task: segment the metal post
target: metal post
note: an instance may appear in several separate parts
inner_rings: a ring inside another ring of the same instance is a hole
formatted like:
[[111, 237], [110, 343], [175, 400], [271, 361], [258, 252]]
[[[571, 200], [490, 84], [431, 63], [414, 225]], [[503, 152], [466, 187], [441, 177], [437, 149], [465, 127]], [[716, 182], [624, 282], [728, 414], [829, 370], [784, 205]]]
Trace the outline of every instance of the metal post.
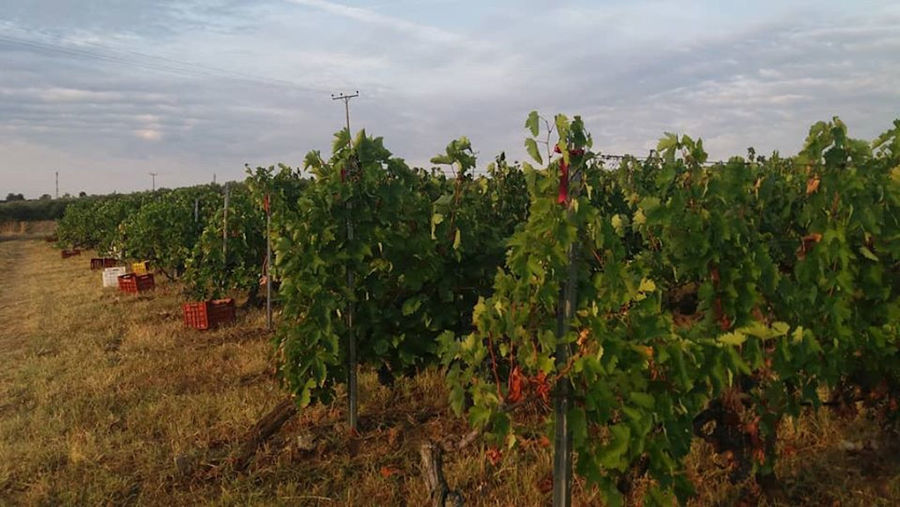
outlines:
[[266, 194], [266, 267], [265, 271], [266, 281], [266, 305], [267, 327], [268, 330], [272, 330], [273, 326], [271, 298], [272, 300], [272, 280], [270, 270], [271, 262], [271, 253], [270, 226], [271, 220], [269, 196]]
[[229, 187], [227, 182], [224, 187], [224, 204], [223, 227], [223, 265], [227, 267], [227, 235], [228, 217], [229, 195]]
[[[553, 467], [553, 491], [552, 506], [557, 507], [571, 507], [572, 463], [572, 436], [568, 425], [567, 416], [570, 404], [570, 384], [567, 379], [561, 378], [557, 384], [554, 402], [555, 425]], [[566, 278], [560, 288], [557, 312], [557, 325], [556, 334], [559, 341], [556, 348], [556, 363], [559, 370], [567, 365], [570, 354], [570, 344], [562, 342], [569, 328], [577, 302], [577, 252], [576, 243], [569, 247]], [[574, 213], [569, 196], [567, 215], [570, 219]], [[574, 174], [571, 183], [576, 184], [579, 174]]]
[[194, 219], [195, 223], [198, 222], [199, 218], [199, 199], [195, 198], [194, 205]]
[[55, 173], [55, 189], [56, 187], [55, 194], [55, 198], [59, 200], [59, 190], [58, 179], [59, 173], [57, 170]]
[[[353, 324], [355, 305], [352, 299], [355, 295], [355, 275], [351, 268], [348, 267], [347, 279], [351, 294], [351, 299], [348, 303], [347, 321], [348, 331], [348, 382], [349, 424], [351, 431], [355, 431], [357, 427], [358, 396], [357, 379], [357, 360], [356, 339]], [[352, 221], [349, 216], [352, 212], [352, 203], [348, 201], [347, 206], [348, 213], [347, 224], [347, 232], [348, 242], [352, 242], [354, 238]]]
[[[355, 295], [355, 276], [352, 270], [348, 265], [347, 280], [351, 295], [351, 299], [348, 303], [346, 320], [348, 330], [347, 347], [348, 383], [348, 417], [350, 430], [355, 432], [357, 428], [358, 415], [357, 346], [353, 325], [355, 305], [352, 299]], [[343, 100], [345, 104], [346, 127], [348, 135], [348, 152], [346, 172], [348, 184], [352, 181], [352, 172], [354, 168], [352, 153], [352, 137], [350, 127], [349, 100], [358, 96], [358, 90], [355, 94], [349, 95], [340, 94], [336, 96], [332, 94], [332, 100]], [[352, 217], [353, 203], [348, 199], [346, 204], [347, 218], [346, 222], [348, 244], [354, 240]]]

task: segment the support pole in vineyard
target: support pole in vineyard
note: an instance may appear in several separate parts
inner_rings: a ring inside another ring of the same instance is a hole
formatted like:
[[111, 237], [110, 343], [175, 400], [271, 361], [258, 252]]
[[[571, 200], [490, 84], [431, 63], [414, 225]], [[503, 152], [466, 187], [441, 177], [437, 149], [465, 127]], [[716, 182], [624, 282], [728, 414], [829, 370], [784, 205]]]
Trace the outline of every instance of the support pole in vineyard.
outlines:
[[[357, 402], [358, 398], [357, 377], [357, 357], [355, 333], [353, 327], [354, 309], [354, 303], [351, 299], [348, 303], [346, 318], [347, 326], [347, 346], [348, 388], [348, 419], [351, 432], [355, 432], [357, 428]], [[352, 171], [354, 167], [352, 153], [352, 139], [350, 127], [349, 100], [358, 96], [358, 90], [354, 94], [346, 95], [342, 93], [338, 95], [332, 95], [332, 100], [343, 100], [345, 106], [346, 126], [348, 137], [348, 155], [346, 165], [346, 175], [348, 184], [352, 183]], [[346, 204], [347, 214], [346, 226], [348, 243], [353, 241], [352, 202], [348, 199]], [[347, 276], [347, 283], [351, 295], [355, 294], [355, 278], [352, 270], [348, 265]]]
[[266, 257], [265, 266], [266, 288], [266, 313], [267, 329], [271, 331], [273, 327], [271, 298], [272, 300], [272, 280], [270, 271], [271, 261], [271, 244], [270, 235], [271, 223], [270, 202], [269, 195], [266, 193], [264, 202], [266, 215]]
[[[572, 461], [572, 437], [567, 418], [570, 402], [570, 385], [568, 379], [561, 377], [556, 386], [554, 401], [554, 413], [555, 423], [553, 469], [553, 489], [552, 506], [557, 507], [571, 507]], [[555, 352], [557, 369], [562, 369], [567, 365], [570, 354], [570, 344], [563, 341], [570, 325], [577, 302], [577, 235], [575, 242], [568, 249], [568, 264], [565, 276], [560, 288], [557, 312], [557, 324], [556, 335], [558, 341]], [[567, 209], [567, 219], [571, 219], [574, 212], [571, 204], [572, 196], [569, 192], [568, 168], [564, 160], [560, 160], [560, 201]], [[574, 191], [578, 181], [580, 175], [576, 173], [572, 179]]]
[[194, 201], [194, 222], [197, 223], [199, 219], [199, 199], [195, 198]]
[[229, 196], [229, 185], [226, 183], [224, 187], [224, 202], [223, 225], [223, 264], [227, 269], [227, 230], [228, 218]]

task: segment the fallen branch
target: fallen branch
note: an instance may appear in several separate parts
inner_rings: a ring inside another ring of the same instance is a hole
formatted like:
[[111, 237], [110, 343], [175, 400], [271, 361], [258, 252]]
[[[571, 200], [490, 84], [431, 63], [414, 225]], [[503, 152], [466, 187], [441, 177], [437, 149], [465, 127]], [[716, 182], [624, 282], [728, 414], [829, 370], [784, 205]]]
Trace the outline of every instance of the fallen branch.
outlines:
[[242, 438], [243, 442], [232, 458], [235, 470], [242, 470], [247, 467], [255, 454], [257, 449], [273, 435], [291, 418], [297, 413], [297, 406], [292, 398], [288, 397], [282, 401], [254, 425]]
[[444, 477], [442, 469], [442, 463], [441, 448], [430, 442], [425, 442], [420, 449], [422, 472], [430, 493], [431, 505], [434, 507], [461, 507], [463, 504], [463, 498], [458, 492], [450, 490]]
[[462, 450], [476, 440], [481, 434], [481, 429], [474, 429], [462, 439], [456, 446], [456, 450]]

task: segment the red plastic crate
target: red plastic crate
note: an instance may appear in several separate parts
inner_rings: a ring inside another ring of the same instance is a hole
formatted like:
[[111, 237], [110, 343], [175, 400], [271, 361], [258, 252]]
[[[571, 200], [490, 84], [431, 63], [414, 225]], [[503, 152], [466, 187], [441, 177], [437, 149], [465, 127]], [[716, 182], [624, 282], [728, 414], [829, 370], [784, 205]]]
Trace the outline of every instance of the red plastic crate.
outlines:
[[155, 285], [154, 279], [152, 274], [140, 275], [131, 273], [118, 276], [118, 282], [119, 290], [123, 292], [135, 294], [153, 289]]
[[205, 330], [214, 328], [222, 324], [233, 322], [235, 318], [235, 305], [233, 297], [225, 299], [213, 300], [199, 302], [189, 302], [183, 304], [184, 322], [186, 326], [201, 330]]
[[74, 256], [76, 256], [80, 255], [81, 251], [78, 249], [75, 249], [71, 250], [62, 250], [61, 253], [61, 257], [64, 259]]
[[106, 268], [111, 267], [115, 267], [117, 264], [117, 260], [113, 258], [91, 258], [91, 269], [93, 270]]

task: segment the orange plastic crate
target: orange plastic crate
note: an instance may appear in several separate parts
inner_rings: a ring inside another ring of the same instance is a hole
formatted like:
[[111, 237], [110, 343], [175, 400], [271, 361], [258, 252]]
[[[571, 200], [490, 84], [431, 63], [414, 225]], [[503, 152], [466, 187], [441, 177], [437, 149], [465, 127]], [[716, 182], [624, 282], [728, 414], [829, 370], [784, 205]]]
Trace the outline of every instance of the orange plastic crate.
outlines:
[[189, 302], [183, 304], [184, 322], [186, 326], [201, 330], [206, 330], [215, 328], [222, 324], [233, 322], [235, 318], [235, 304], [233, 298], [197, 302]]
[[119, 290], [123, 292], [135, 294], [151, 290], [155, 287], [154, 279], [152, 274], [141, 275], [137, 275], [133, 273], [118, 276], [118, 282]]

